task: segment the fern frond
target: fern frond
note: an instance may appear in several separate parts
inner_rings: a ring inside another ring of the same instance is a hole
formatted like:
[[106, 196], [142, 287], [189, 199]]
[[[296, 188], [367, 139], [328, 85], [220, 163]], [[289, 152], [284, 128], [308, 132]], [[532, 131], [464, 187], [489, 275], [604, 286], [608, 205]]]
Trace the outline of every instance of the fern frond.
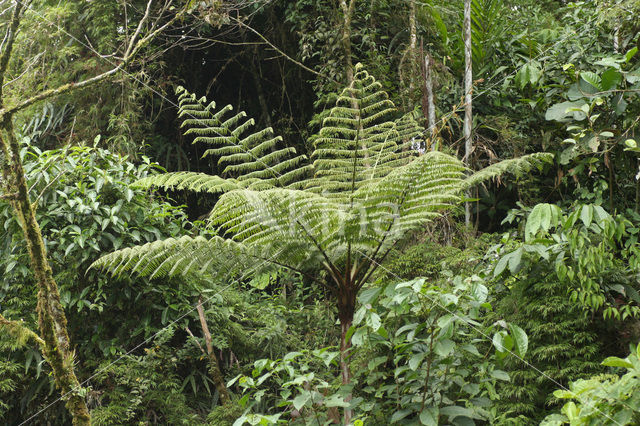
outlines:
[[[233, 179], [245, 187], [284, 187], [294, 182], [290, 179], [299, 178], [309, 169], [305, 167], [306, 156], [297, 154], [295, 149], [281, 146], [282, 138], [275, 135], [271, 127], [255, 131], [255, 121], [247, 116], [243, 111], [233, 114], [230, 104], [218, 111], [214, 102], [208, 103], [205, 97], [198, 99], [181, 86], [176, 91], [179, 101], [179, 117], [184, 119], [181, 127], [186, 128], [185, 135], [195, 135], [193, 143], [205, 143], [212, 146], [204, 152], [204, 157], [211, 156], [216, 157], [219, 164], [225, 167], [222, 173], [223, 177]], [[255, 185], [255, 179], [265, 180], [262, 184]], [[250, 184], [243, 180], [252, 180]]]
[[185, 236], [177, 239], [172, 238], [116, 251], [102, 257], [92, 264], [89, 268], [96, 268], [104, 270], [116, 276], [126, 273], [133, 273], [152, 278], [180, 276], [208, 276], [214, 279], [223, 279], [256, 269], [259, 256], [255, 253], [238, 243], [218, 237], [210, 238]]
[[239, 182], [233, 179], [224, 179], [218, 176], [210, 175], [204, 173], [190, 172], [175, 172], [151, 176], [136, 181], [132, 186], [139, 188], [148, 189], [153, 187], [160, 188], [167, 190], [187, 190], [196, 192], [219, 193], [227, 192], [245, 187], [247, 182]]
[[553, 160], [553, 154], [549, 153], [534, 153], [517, 158], [504, 160], [494, 164], [474, 173], [465, 179], [464, 184], [464, 188], [469, 188], [482, 182], [499, 176], [505, 173], [511, 173], [518, 177], [530, 171], [535, 168], [541, 170], [543, 166]]

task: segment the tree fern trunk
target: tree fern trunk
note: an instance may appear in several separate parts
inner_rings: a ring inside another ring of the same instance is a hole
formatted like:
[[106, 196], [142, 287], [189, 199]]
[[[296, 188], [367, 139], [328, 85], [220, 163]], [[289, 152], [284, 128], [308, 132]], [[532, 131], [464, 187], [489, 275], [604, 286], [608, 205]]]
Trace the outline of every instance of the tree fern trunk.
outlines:
[[[352, 324], [352, 319], [351, 320], [345, 321], [341, 320], [341, 329], [340, 352], [340, 364], [342, 384], [347, 386], [351, 381], [351, 374], [347, 358], [349, 350], [351, 347], [350, 339], [347, 339], [347, 333]], [[345, 426], [350, 423], [352, 416], [352, 410], [349, 408], [345, 408], [343, 418]], [[349, 395], [348, 400], [350, 401], [352, 395]], [[354, 318], [352, 314], [351, 318]]]
[[[355, 310], [355, 295], [350, 290], [350, 286], [344, 286], [343, 291], [338, 300], [338, 313], [341, 327], [340, 350], [340, 365], [342, 385], [349, 385], [351, 382], [351, 375], [348, 360], [349, 351], [351, 347], [350, 339], [347, 338], [347, 334], [352, 324]], [[352, 411], [349, 407], [344, 409], [343, 423], [347, 426], [350, 422], [352, 417]], [[347, 402], [351, 400], [351, 395], [348, 395]]]

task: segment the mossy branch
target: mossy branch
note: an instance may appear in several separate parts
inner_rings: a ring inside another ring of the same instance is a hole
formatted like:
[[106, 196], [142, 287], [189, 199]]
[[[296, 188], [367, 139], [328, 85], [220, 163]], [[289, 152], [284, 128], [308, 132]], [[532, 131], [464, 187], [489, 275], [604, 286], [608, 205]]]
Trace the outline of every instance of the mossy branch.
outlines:
[[44, 349], [45, 343], [43, 339], [37, 334], [24, 325], [23, 321], [19, 321], [9, 320], [5, 318], [1, 313], [0, 316], [0, 329], [4, 328], [10, 334], [14, 336], [16, 341], [17, 345], [21, 346], [25, 344], [27, 341], [32, 340], [39, 345], [41, 349]]

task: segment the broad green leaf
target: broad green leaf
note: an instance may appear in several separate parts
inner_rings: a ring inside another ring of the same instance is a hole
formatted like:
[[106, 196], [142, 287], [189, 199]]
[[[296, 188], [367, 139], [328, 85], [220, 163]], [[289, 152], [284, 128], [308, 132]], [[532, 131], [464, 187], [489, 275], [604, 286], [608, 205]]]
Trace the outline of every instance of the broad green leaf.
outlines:
[[364, 305], [369, 304], [376, 300], [379, 295], [382, 291], [384, 287], [380, 287], [372, 288], [361, 291], [358, 297], [360, 303]]
[[528, 216], [525, 227], [525, 240], [527, 241], [531, 239], [541, 228], [543, 217], [543, 211], [547, 210], [546, 208], [547, 204], [537, 204], [532, 210]]
[[515, 324], [510, 323], [509, 326], [510, 333], [515, 343], [516, 352], [520, 357], [524, 357], [526, 355], [528, 348], [528, 337], [524, 330]]
[[520, 247], [509, 255], [509, 269], [512, 274], [514, 274], [518, 271], [521, 264], [523, 249], [524, 248]]
[[607, 357], [602, 363], [602, 365], [612, 367], [614, 367], [633, 368], [633, 364], [626, 360], [618, 357]]
[[622, 80], [622, 74], [618, 71], [612, 68], [610, 68], [602, 74], [601, 80], [601, 89], [604, 91], [612, 90], [618, 86]]
[[406, 417], [413, 412], [411, 411], [413, 410], [406, 409], [402, 409], [404, 410], [399, 410], [393, 413], [393, 414], [390, 419], [390, 423], [394, 423], [399, 421]]
[[592, 221], [593, 217], [593, 207], [590, 205], [584, 205], [581, 207], [580, 214], [580, 218], [584, 224], [585, 226], [589, 227]]
[[584, 106], [586, 102], [578, 100], [579, 101], [569, 102], [569, 101], [560, 103], [553, 105], [546, 111], [545, 115], [545, 119], [549, 121], [555, 120], [556, 121], [566, 121], [567, 117], [573, 115], [576, 120], [580, 121], [585, 119], [586, 115], [580, 111], [580, 113], [576, 112], [570, 111], [570, 109], [575, 108], [580, 108], [583, 104]]
[[510, 381], [510, 377], [507, 372], [500, 370], [494, 370], [491, 372], [491, 376], [498, 380], [506, 381]]
[[426, 356], [426, 352], [421, 352], [423, 353], [418, 353], [413, 355], [410, 359], [408, 363], [410, 369], [414, 371], [417, 370]]
[[472, 286], [471, 292], [475, 300], [481, 303], [482, 303], [487, 300], [486, 299], [488, 294], [488, 290], [487, 287], [480, 283], [475, 282]]
[[437, 342], [434, 349], [436, 353], [440, 356], [445, 357], [449, 355], [452, 351], [454, 347], [454, 342], [449, 339], [444, 339]]
[[601, 79], [596, 73], [588, 71], [584, 71], [580, 73], [580, 77], [585, 81], [598, 90], [602, 90], [601, 83]]
[[627, 63], [633, 58], [638, 51], [638, 47], [636, 46], [631, 49], [626, 53], [624, 58]]
[[579, 415], [579, 409], [573, 401], [570, 401], [563, 406], [562, 411], [567, 417], [568, 417], [569, 421], [573, 421], [575, 418], [576, 420]]
[[496, 277], [500, 275], [506, 268], [508, 264], [509, 259], [507, 255], [505, 255], [498, 261], [494, 270], [494, 272], [493, 276]]
[[328, 407], [348, 407], [350, 404], [344, 400], [344, 397], [336, 394], [334, 394], [324, 399], [323, 404]]
[[587, 145], [591, 150], [593, 153], [597, 152], [600, 146], [600, 142], [596, 135], [592, 135], [587, 141]]
[[452, 419], [458, 416], [462, 416], [466, 417], [479, 419], [479, 416], [474, 413], [471, 409], [465, 407], [455, 406], [448, 406], [440, 409], [440, 414], [445, 415]]
[[439, 411], [438, 407], [426, 407], [420, 412], [419, 419], [422, 425], [431, 426], [438, 426], [438, 419]]

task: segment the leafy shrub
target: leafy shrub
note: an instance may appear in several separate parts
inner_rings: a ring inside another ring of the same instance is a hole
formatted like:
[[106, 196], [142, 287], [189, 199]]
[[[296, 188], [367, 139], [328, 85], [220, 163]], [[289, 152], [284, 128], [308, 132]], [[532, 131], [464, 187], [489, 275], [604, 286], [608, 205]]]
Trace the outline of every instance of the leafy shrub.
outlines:
[[[131, 182], [153, 173], [158, 167], [146, 159], [140, 166], [127, 162], [126, 158], [103, 149], [84, 147], [74, 147], [43, 152], [25, 140], [22, 154], [33, 199], [38, 207], [37, 214], [55, 277], [60, 289], [61, 300], [67, 312], [72, 339], [80, 359], [87, 360], [113, 355], [132, 345], [131, 340], [151, 334], [176, 313], [180, 302], [189, 302], [190, 291], [181, 291], [170, 281], [148, 285], [144, 279], [108, 279], [95, 271], [86, 271], [91, 262], [105, 252], [131, 243], [151, 241], [164, 236], [176, 236], [183, 232], [187, 224], [186, 217], [179, 209], [142, 191], [128, 188]], [[36, 331], [35, 290], [28, 255], [22, 232], [7, 203], [0, 203], [0, 299], [2, 314], [9, 319], [23, 319], [29, 328]], [[11, 393], [0, 390], [0, 399], [12, 407], [7, 419], [24, 417], [28, 411], [36, 409], [36, 395], [49, 391], [49, 377], [41, 372], [42, 360], [37, 350], [27, 346], [12, 355], [12, 359], [22, 363], [27, 373], [15, 382], [16, 390]], [[1, 345], [0, 353], [4, 354], [11, 349]], [[56, 422], [55, 408], [48, 411]]]
[[[497, 367], [497, 362], [511, 350], [523, 357], [527, 347], [527, 337], [517, 325], [501, 322], [481, 329], [482, 337], [475, 331], [484, 310], [491, 307], [486, 301], [488, 291], [476, 277], [465, 280], [457, 276], [448, 288], [429, 285], [422, 279], [365, 290], [359, 298], [361, 305], [355, 316], [349, 335], [354, 347], [350, 355], [355, 372], [352, 385], [340, 385], [335, 378], [339, 353], [333, 348], [292, 352], [279, 359], [264, 359], [255, 361], [250, 375], [239, 375], [230, 382], [243, 388], [244, 395], [238, 402], [247, 409], [235, 424], [273, 424], [284, 420], [294, 423], [335, 421], [339, 419], [337, 407], [351, 407], [357, 422], [376, 424], [416, 421], [430, 425], [445, 421], [455, 424], [465, 424], [473, 420], [496, 420], [499, 416], [492, 403], [498, 396], [494, 389], [498, 380], [509, 380], [509, 375]], [[489, 356], [487, 336], [492, 336], [496, 350], [493, 355]]]
[[554, 391], [554, 396], [559, 399], [569, 400], [561, 409], [561, 414], [554, 414], [547, 416], [541, 424], [543, 426], [558, 426], [566, 424], [576, 425], [589, 424], [615, 424], [620, 426], [640, 424], [640, 344], [635, 347], [627, 358], [608, 357], [601, 364], [616, 370], [627, 371], [621, 376], [614, 374], [605, 374], [586, 379], [582, 379], [571, 382], [568, 390], [562, 389]]
[[92, 410], [92, 424], [99, 425], [128, 424], [158, 424], [191, 425], [199, 419], [187, 404], [186, 396], [182, 393], [181, 380], [176, 369], [176, 358], [172, 348], [168, 348], [167, 344], [174, 334], [174, 329], [170, 327], [158, 334], [150, 348], [145, 349], [145, 354], [140, 356], [127, 355], [117, 363], [106, 362], [106, 366], [100, 366], [101, 374], [95, 379], [101, 390], [94, 396], [96, 408]]
[[615, 337], [622, 339], [621, 324], [613, 322], [635, 317], [639, 314], [636, 277], [638, 266], [637, 230], [628, 219], [620, 215], [613, 217], [598, 205], [579, 205], [565, 212], [555, 205], [539, 204], [529, 212], [515, 210], [508, 219], [520, 218], [522, 238], [514, 238], [508, 235], [488, 253], [488, 258], [496, 260], [488, 272], [497, 299], [495, 317], [520, 323], [530, 338], [532, 350], [527, 361], [541, 371], [519, 362], [507, 362], [507, 368], [513, 379], [511, 383], [501, 384], [498, 390], [503, 397], [502, 409], [540, 420], [558, 400], [547, 397], [557, 383], [565, 384], [572, 379], [587, 377], [602, 371], [598, 361], [602, 353], [618, 349]]

